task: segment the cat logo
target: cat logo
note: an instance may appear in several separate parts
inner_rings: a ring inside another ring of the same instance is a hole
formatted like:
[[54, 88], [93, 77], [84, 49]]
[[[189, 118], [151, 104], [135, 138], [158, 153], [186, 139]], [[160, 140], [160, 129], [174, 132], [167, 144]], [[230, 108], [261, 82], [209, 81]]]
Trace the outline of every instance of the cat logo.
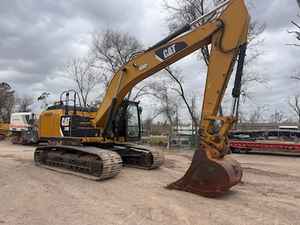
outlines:
[[61, 126], [66, 127], [68, 127], [70, 124], [70, 117], [62, 117], [61, 120]]
[[158, 50], [155, 53], [156, 57], [161, 61], [163, 61], [181, 51], [187, 47], [188, 45], [184, 42], [177, 42], [179, 43], [174, 43]]
[[163, 54], [164, 58], [169, 58], [167, 57], [171, 56], [176, 53], [176, 51], [175, 44], [174, 44], [169, 47], [165, 49], [163, 49]]

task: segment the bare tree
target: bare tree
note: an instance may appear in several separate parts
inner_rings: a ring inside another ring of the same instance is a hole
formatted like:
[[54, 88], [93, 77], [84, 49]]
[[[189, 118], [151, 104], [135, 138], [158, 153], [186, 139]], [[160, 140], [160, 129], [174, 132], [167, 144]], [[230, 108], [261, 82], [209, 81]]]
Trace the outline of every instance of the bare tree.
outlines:
[[50, 97], [50, 93], [46, 92], [43, 92], [37, 99], [37, 101], [42, 101], [43, 105], [42, 104], [41, 109], [43, 109], [47, 108], [49, 104], [48, 105], [48, 100], [47, 102], [49, 95]]
[[[153, 96], [158, 100], [159, 106], [156, 110], [157, 115], [163, 115], [167, 119], [167, 123], [169, 128], [169, 138], [173, 136], [173, 129], [175, 126], [179, 127], [180, 123], [179, 109], [185, 106], [189, 113], [191, 118], [192, 128], [193, 132], [196, 138], [198, 137], [197, 133], [198, 133], [199, 114], [197, 113], [196, 104], [196, 96], [194, 95], [190, 101], [186, 98], [183, 86], [183, 79], [181, 75], [180, 71], [170, 67], [166, 67], [164, 73], [170, 76], [165, 76], [158, 80], [149, 84], [148, 88], [149, 94]], [[197, 139], [195, 139], [195, 143], [197, 143]], [[182, 106], [182, 102], [185, 104]], [[169, 139], [169, 144], [171, 140]]]
[[281, 110], [277, 110], [277, 109], [271, 114], [270, 118], [270, 122], [274, 123], [278, 123], [276, 124], [283, 122], [285, 120], [285, 116], [283, 112]]
[[124, 33], [110, 29], [107, 29], [103, 34], [99, 33], [95, 33], [93, 36], [92, 51], [96, 58], [96, 66], [103, 71], [104, 82], [106, 87], [108, 86], [110, 80], [112, 75], [117, 72], [120, 68], [128, 62], [134, 54], [142, 50], [142, 46], [138, 40], [134, 37], [128, 34], [129, 33]]
[[[296, 21], [291, 21], [292, 25], [296, 28], [294, 29], [296, 30], [288, 31], [288, 33], [294, 34], [297, 40], [300, 41], [300, 27], [299, 23], [295, 22]], [[296, 43], [298, 44], [289, 44], [287, 45], [297, 46], [295, 47], [300, 47], [300, 44]], [[300, 0], [296, 0], [299, 7], [300, 9]], [[297, 16], [300, 18], [300, 15]]]
[[12, 89], [10, 85], [6, 83], [0, 83], [0, 122], [9, 122], [10, 120], [10, 116], [12, 112], [15, 102], [15, 93]]
[[99, 33], [94, 34], [93, 39], [93, 44], [92, 48], [97, 60], [100, 62], [103, 67], [112, 73], [115, 73], [120, 68], [127, 63], [134, 54], [142, 50], [142, 46], [136, 38], [132, 36], [127, 33], [120, 32], [109, 29], [104, 32], [103, 35]]
[[266, 106], [259, 106], [257, 107], [253, 110], [253, 111], [249, 113], [249, 117], [248, 122], [250, 123], [254, 123], [261, 122], [263, 119], [264, 115], [268, 110]]
[[152, 96], [154, 96], [159, 103], [159, 105], [157, 109], [157, 113], [158, 112], [166, 118], [168, 122], [169, 132], [169, 143], [170, 143], [173, 132], [174, 125], [176, 125], [176, 123], [179, 123], [178, 112], [179, 107], [178, 96], [173, 94], [174, 93], [170, 87], [166, 80], [160, 81], [160, 85], [155, 85], [150, 87], [152, 91]]
[[180, 76], [178, 71], [172, 71], [171, 67], [167, 67], [169, 68], [165, 68], [165, 69], [174, 81], [177, 83], [178, 87], [171, 87], [171, 89], [175, 91], [182, 99], [185, 104], [186, 107], [190, 115], [193, 122], [191, 122], [195, 124], [197, 123], [195, 115], [186, 99], [184, 89], [182, 83], [182, 77]]
[[300, 125], [300, 95], [296, 95], [294, 96], [290, 99], [289, 104], [290, 107], [297, 116], [298, 121]]
[[[293, 21], [291, 21], [292, 25], [294, 26], [294, 30], [288, 30], [288, 33], [293, 34], [297, 40], [298, 41], [300, 41], [300, 26], [297, 22]], [[300, 44], [298, 43], [292, 43], [294, 44], [289, 44], [287, 45], [298, 47], [300, 47]], [[298, 17], [300, 18], [299, 14]]]
[[160, 83], [160, 81], [161, 80], [153, 78], [155, 79], [148, 79], [144, 81], [143, 81], [135, 87], [132, 91], [130, 95], [130, 100], [135, 101], [137, 101], [146, 96], [153, 96], [153, 91], [154, 91], [153, 87], [160, 86], [164, 83]]
[[[246, 122], [247, 120], [246, 116], [247, 116], [245, 112], [241, 110], [238, 111], [239, 114], [237, 118], [238, 119], [237, 124], [240, 124]], [[234, 127], [237, 128], [237, 126]]]
[[[298, 41], [300, 41], [300, 24], [294, 21], [291, 21], [291, 23], [294, 27], [294, 29], [292, 30], [288, 30], [288, 33], [292, 34], [293, 35], [294, 35], [297, 40]], [[296, 80], [300, 80], [300, 75], [299, 73], [295, 73], [292, 77], [291, 75], [291, 79]], [[300, 43], [298, 42], [297, 43], [287, 44], [287, 45], [296, 47], [300, 47]], [[297, 3], [300, 9], [300, 0], [297, 0]], [[300, 18], [300, 15], [297, 16]]]
[[88, 104], [89, 96], [94, 88], [96, 87], [96, 85], [100, 83], [103, 78], [102, 74], [97, 70], [94, 66], [95, 59], [92, 57], [84, 57], [82, 58], [73, 58], [65, 67], [65, 71], [68, 77], [73, 80], [76, 84], [77, 89], [79, 93], [83, 106], [86, 107]]
[[145, 132], [144, 134], [147, 136], [151, 135], [152, 133], [153, 122], [158, 116], [162, 114], [163, 113], [159, 110], [158, 110], [153, 113], [153, 114], [148, 116], [143, 122], [143, 132]]
[[191, 105], [189, 104], [187, 99], [185, 95], [184, 89], [182, 83], [182, 77], [178, 74], [180, 74], [178, 70], [173, 70], [169, 67], [165, 69], [176, 83], [179, 86], [170, 88], [173, 90], [180, 96], [184, 103], [190, 115], [192, 122], [192, 134], [194, 138], [195, 146], [198, 146], [198, 134], [199, 120], [199, 116], [196, 109], [196, 95], [193, 95], [192, 99], [191, 100]]
[[25, 96], [27, 95], [21, 97], [17, 97], [16, 102], [16, 107], [18, 112], [28, 112], [32, 111], [31, 107], [34, 102], [33, 98], [29, 96]]
[[292, 76], [291, 75], [291, 79], [300, 81], [300, 74], [296, 73]]

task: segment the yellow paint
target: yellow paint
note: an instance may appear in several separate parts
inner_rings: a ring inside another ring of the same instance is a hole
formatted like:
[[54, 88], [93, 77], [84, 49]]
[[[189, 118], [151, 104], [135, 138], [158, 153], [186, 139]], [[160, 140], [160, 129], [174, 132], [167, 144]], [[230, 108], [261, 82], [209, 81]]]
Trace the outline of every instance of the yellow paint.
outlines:
[[0, 123], [0, 135], [2, 135], [7, 136], [9, 132], [9, 124], [7, 123]]

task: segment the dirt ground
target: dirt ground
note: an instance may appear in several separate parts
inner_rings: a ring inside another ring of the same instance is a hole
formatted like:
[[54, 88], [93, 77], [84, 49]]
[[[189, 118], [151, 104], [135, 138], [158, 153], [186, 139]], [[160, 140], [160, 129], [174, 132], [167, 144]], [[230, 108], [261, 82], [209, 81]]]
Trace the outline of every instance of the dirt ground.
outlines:
[[45, 169], [35, 167], [32, 159], [34, 147], [22, 146], [13, 146], [6, 142], [0, 142], [0, 224], [19, 225], [65, 225], [69, 224], [76, 225], [98, 224], [111, 225], [145, 225], [160, 224], [181, 225], [185, 224], [200, 225], [300, 225], [300, 157], [267, 156], [259, 155], [234, 155], [242, 164], [244, 171], [243, 183], [233, 188], [229, 194], [219, 199], [210, 199], [183, 192], [166, 190], [164, 186], [182, 176], [190, 163], [191, 153], [187, 152], [166, 154], [166, 162], [160, 169], [153, 171], [148, 171], [130, 168], [124, 168], [116, 178], [101, 182], [97, 182], [66, 174], [59, 173]]

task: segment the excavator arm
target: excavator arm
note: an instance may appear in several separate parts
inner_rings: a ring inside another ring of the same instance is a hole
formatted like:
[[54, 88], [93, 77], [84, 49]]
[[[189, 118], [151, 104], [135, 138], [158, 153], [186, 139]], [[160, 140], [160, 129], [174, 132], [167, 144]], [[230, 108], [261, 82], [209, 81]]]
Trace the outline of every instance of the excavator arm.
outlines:
[[[250, 18], [247, 9], [243, 0], [230, 0], [225, 2], [211, 12], [190, 24], [185, 26], [147, 50], [136, 55], [114, 75], [109, 85], [105, 96], [93, 121], [94, 126], [102, 130], [104, 136], [107, 135], [107, 130], [118, 108], [129, 91], [137, 84], [143, 80], [206, 45], [211, 44], [209, 63], [200, 126], [200, 142], [199, 147], [194, 156], [191, 166], [183, 178], [174, 183], [167, 186], [172, 189], [178, 189], [195, 193], [207, 196], [214, 196], [223, 193], [241, 180], [242, 174], [242, 170], [238, 162], [226, 156], [227, 150], [227, 135], [234, 122], [234, 118], [218, 116], [218, 112], [229, 80], [235, 63], [238, 56], [240, 53], [236, 84], [233, 93], [233, 97], [238, 97], [243, 62]], [[220, 124], [216, 131], [216, 121]]]

